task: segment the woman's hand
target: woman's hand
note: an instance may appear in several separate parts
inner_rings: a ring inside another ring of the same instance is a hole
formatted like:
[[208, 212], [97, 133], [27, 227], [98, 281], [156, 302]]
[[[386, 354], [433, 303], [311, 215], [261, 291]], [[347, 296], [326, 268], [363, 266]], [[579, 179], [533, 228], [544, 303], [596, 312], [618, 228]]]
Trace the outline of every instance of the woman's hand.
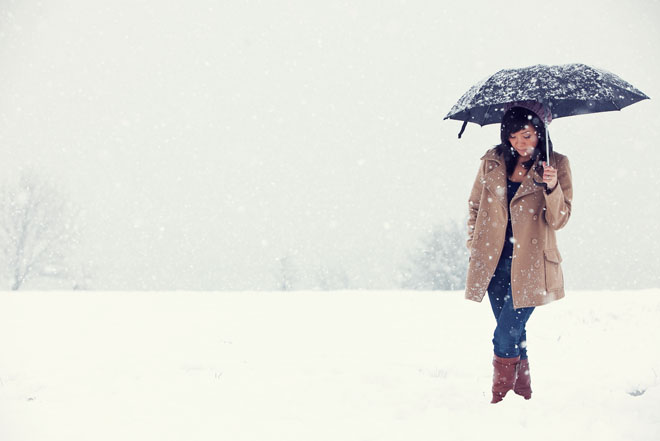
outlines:
[[557, 183], [557, 170], [553, 167], [549, 165], [545, 162], [542, 163], [544, 169], [543, 178], [543, 182], [547, 184], [548, 191], [552, 191], [556, 187]]

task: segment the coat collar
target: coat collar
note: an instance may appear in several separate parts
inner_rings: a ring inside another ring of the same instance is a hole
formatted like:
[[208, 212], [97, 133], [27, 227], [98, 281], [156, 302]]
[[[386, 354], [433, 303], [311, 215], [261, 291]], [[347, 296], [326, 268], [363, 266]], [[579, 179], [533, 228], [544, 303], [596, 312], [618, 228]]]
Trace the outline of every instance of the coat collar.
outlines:
[[[486, 161], [486, 172], [484, 176], [485, 185], [503, 207], [507, 208], [507, 181], [506, 166], [501, 155], [496, 154], [494, 149], [490, 149], [481, 159]], [[533, 181], [542, 182], [542, 177], [533, 169], [527, 171], [527, 173], [522, 183], [511, 201], [511, 205], [518, 199], [535, 192], [542, 191], [543, 187], [536, 185]]]

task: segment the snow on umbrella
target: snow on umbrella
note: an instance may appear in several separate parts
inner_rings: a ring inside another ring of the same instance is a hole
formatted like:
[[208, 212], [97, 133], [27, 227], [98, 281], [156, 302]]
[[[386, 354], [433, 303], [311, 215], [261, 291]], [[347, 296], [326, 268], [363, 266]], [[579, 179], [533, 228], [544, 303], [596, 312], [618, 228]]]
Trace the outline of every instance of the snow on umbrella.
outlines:
[[[500, 122], [508, 103], [530, 101], [536, 101], [551, 111], [551, 118], [559, 118], [567, 116], [618, 110], [649, 97], [613, 73], [581, 64], [566, 64], [557, 66], [537, 65], [522, 68], [501, 70], [471, 87], [458, 101], [444, 118], [465, 121], [458, 136], [460, 138], [468, 122], [474, 122], [481, 126]], [[544, 118], [547, 127], [548, 118]]]

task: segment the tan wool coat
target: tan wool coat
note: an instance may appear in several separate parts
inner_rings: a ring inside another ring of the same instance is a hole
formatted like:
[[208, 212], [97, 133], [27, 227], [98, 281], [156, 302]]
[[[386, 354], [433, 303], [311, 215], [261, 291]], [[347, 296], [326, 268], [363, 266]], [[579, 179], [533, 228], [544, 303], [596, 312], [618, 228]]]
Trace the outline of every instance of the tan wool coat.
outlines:
[[[533, 181], [541, 182], [543, 177], [531, 168], [510, 203], [510, 208], [514, 242], [511, 271], [511, 285], [514, 308], [539, 306], [564, 297], [564, 285], [560, 254], [556, 242], [555, 231], [565, 226], [571, 214], [572, 188], [571, 173], [568, 158], [558, 153], [553, 153], [550, 163], [557, 169], [558, 184], [549, 195], [543, 187], [536, 185]], [[467, 299], [480, 302], [484, 297], [499, 260], [504, 244], [508, 219], [507, 202], [507, 174], [504, 159], [491, 149], [484, 155], [469, 198], [468, 240], [467, 244], [470, 256], [465, 295]]]

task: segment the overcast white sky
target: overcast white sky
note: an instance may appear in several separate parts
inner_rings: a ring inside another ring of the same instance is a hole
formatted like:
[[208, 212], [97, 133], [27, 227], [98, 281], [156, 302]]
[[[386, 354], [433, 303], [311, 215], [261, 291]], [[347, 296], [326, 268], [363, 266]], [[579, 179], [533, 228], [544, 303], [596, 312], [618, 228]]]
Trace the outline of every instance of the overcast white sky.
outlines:
[[660, 287], [659, 175], [660, 65], [658, 58], [660, 10], [659, 1], [450, 2], [418, 1], [113, 1], [56, 0], [44, 2], [0, 1], [0, 141], [3, 178], [10, 179], [22, 168], [30, 168], [56, 181], [85, 212], [85, 233], [80, 257], [93, 268], [93, 289], [273, 289], [278, 257], [289, 255], [302, 273], [322, 266], [346, 270], [355, 288], [391, 288], [407, 254], [433, 225], [466, 216], [468, 194], [482, 153], [498, 141], [498, 127], [469, 125], [461, 141], [456, 138], [461, 122], [441, 120], [469, 86], [502, 68], [581, 62], [614, 72], [653, 98], [617, 112], [558, 119], [550, 126], [555, 149], [571, 158], [575, 190], [573, 218], [558, 236], [568, 288]]

